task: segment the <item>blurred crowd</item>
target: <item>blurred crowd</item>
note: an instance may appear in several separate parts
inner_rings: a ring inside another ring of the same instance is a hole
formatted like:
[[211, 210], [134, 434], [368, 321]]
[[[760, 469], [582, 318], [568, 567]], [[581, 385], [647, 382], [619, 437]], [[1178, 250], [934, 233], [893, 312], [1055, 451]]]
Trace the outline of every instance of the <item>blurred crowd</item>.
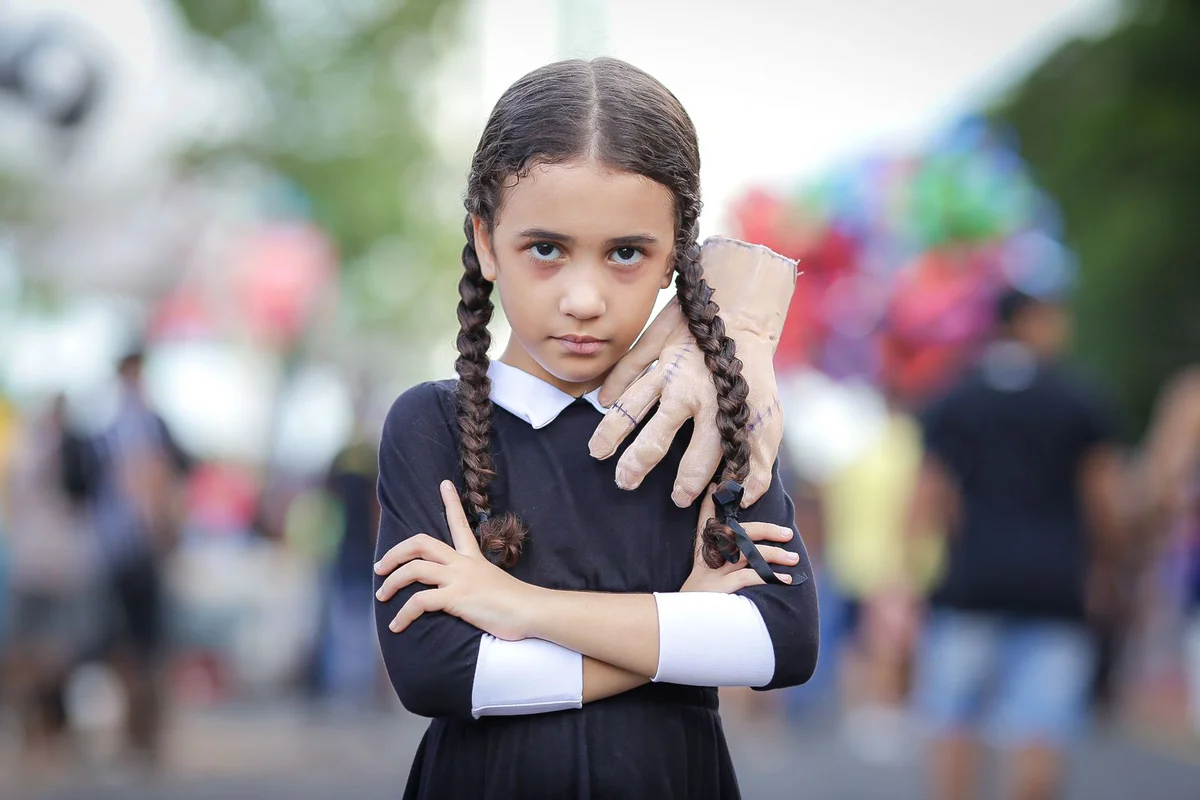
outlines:
[[150, 401], [142, 373], [146, 355], [139, 345], [124, 352], [114, 366], [115, 401], [103, 416], [80, 414], [64, 393], [19, 408], [5, 401], [0, 418], [0, 723], [0, 741], [17, 745], [19, 771], [33, 778], [50, 776], [66, 767], [116, 763], [152, 772], [160, 766], [169, 707], [206, 706], [256, 696], [321, 698], [361, 710], [384, 707], [371, 612], [371, 567], [378, 511], [375, 496], [376, 444], [356, 432], [321, 475], [283, 475], [263, 492], [238, 472], [187, 454]]
[[967, 367], [932, 398], [916, 401], [901, 391], [888, 391], [868, 445], [818, 483], [798, 479], [795, 488], [800, 526], [817, 561], [822, 595], [823, 675], [800, 691], [803, 710], [836, 694], [846, 743], [868, 762], [903, 763], [923, 754], [928, 762], [932, 797], [973, 797], [986, 746], [1000, 748], [1015, 797], [1057, 797], [1065, 771], [1064, 757], [1080, 735], [1106, 722], [1163, 735], [1185, 745], [1200, 738], [1200, 689], [1196, 644], [1200, 612], [1200, 371], [1185, 371], [1164, 387], [1144, 441], [1123, 445], [1104, 386], [1079, 376], [1062, 358], [1072, 328], [1070, 311], [1059, 300], [1011, 290], [997, 298], [996, 325]]
[[[985, 743], [1012, 747], [1014, 779], [1032, 786], [1030, 797], [1053, 796], [1068, 744], [1097, 719], [1170, 733], [1182, 743], [1200, 734], [1200, 369], [1184, 372], [1164, 387], [1148, 432], [1136, 446], [1122, 445], [1103, 386], [1083, 379], [1062, 360], [1071, 330], [1070, 310], [1058, 300], [1013, 290], [998, 296], [995, 323], [973, 360], [936, 394], [918, 399], [899, 389], [880, 393], [878, 413], [861, 417], [863, 447], [818, 479], [783, 452], [799, 525], [818, 569], [824, 644], [819, 673], [807, 687], [768, 695], [730, 691], [727, 712], [740, 720], [822, 725], [835, 713], [847, 746], [868, 763], [908, 763], [926, 753], [940, 797], [963, 797]], [[0, 450], [4, 490], [0, 497], [0, 696], [8, 741], [21, 747], [20, 766], [34, 775], [73, 764], [125, 762], [154, 770], [173, 709], [182, 710], [262, 697], [312, 700], [318, 708], [376, 712], [396, 708], [381, 678], [371, 619], [370, 569], [378, 511], [375, 498], [376, 440], [364, 420], [321, 473], [267, 477], [254, 486], [185, 452], [149, 399], [142, 372], [147, 353], [134, 347], [113, 365], [118, 399], [100, 423], [83, 424], [64, 395], [4, 409]]]

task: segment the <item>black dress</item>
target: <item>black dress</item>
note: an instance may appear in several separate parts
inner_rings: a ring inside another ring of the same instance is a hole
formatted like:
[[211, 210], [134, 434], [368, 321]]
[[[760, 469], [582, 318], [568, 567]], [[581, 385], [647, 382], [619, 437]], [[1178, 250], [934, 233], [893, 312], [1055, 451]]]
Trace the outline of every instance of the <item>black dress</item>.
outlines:
[[[482, 632], [467, 623], [443, 613], [424, 614], [402, 634], [392, 634], [386, 626], [419, 584], [376, 606], [377, 628], [389, 676], [406, 709], [433, 719], [415, 756], [404, 797], [431, 800], [569, 798], [671, 799], [736, 798], [739, 794], [719, 715], [716, 689], [656, 683], [573, 710], [518, 716], [471, 718], [472, 687]], [[634, 493], [619, 489], [614, 482], [614, 460], [599, 461], [590, 457], [587, 444], [600, 419], [595, 407], [580, 399], [540, 430], [496, 406], [493, 445], [497, 474], [490, 491], [493, 508], [518, 513], [531, 532], [513, 575], [526, 582], [555, 589], [627, 593], [678, 592], [690, 572], [698, 505], [681, 510], [670, 500], [671, 485], [691, 432], [686, 425], [662, 462]], [[415, 386], [396, 401], [387, 418], [380, 448], [380, 555], [406, 537], [425, 532], [450, 542], [437, 485], [450, 478], [462, 489], [452, 380]], [[806, 681], [815, 669], [818, 635], [817, 602], [811, 567], [798, 534], [785, 546], [801, 554], [796, 567], [775, 569], [792, 573], [794, 585], [755, 586], [742, 591], [760, 610], [775, 648], [775, 673], [766, 688], [788, 687]], [[740, 519], [794, 525], [794, 506], [778, 481], [778, 468], [771, 489]]]

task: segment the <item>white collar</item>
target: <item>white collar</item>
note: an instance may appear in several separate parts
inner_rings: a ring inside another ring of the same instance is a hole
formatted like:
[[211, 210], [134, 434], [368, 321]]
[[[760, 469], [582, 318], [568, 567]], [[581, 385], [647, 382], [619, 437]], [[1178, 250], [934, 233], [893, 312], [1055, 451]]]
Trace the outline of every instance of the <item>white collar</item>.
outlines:
[[[548, 425], [568, 407], [575, 402], [577, 398], [522, 370], [498, 361], [490, 361], [488, 373], [492, 383], [490, 397], [491, 401], [530, 424], [535, 429], [540, 429]], [[582, 397], [602, 414], [607, 411], [599, 402], [599, 387]]]

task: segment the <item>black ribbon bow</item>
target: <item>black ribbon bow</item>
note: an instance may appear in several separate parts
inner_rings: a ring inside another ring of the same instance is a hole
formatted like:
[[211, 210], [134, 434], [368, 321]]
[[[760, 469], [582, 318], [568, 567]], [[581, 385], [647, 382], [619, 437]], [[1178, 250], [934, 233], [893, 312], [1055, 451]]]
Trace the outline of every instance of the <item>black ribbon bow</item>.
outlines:
[[744, 488], [738, 481], [726, 480], [713, 495], [717, 520], [728, 527], [733, 531], [736, 549], [731, 549], [724, 553], [727, 563], [736, 563], [739, 559], [739, 552], [766, 584], [786, 585], [776, 575], [744, 528], [737, 519], [744, 493]]

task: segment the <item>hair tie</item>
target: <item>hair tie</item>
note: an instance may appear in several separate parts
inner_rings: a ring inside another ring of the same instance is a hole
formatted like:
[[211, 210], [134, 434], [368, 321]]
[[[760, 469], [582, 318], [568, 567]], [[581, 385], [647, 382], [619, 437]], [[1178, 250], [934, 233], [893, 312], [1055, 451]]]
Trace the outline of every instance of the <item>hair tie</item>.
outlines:
[[747, 559], [750, 567], [768, 584], [786, 585], [776, 575], [744, 528], [737, 519], [744, 494], [744, 488], [738, 481], [728, 480], [723, 482], [713, 496], [717, 520], [732, 530], [736, 547], [725, 553], [727, 563], [736, 563], [738, 559], [738, 552]]

